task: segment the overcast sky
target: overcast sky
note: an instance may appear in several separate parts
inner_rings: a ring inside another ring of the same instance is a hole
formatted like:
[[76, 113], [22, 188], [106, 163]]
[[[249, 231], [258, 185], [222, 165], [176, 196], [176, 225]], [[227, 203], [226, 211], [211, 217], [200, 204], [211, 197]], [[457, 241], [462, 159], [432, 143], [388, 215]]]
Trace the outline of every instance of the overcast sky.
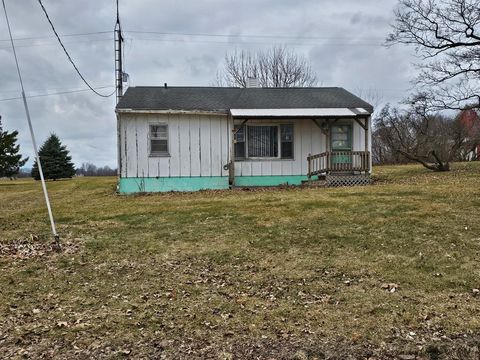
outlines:
[[[256, 50], [283, 44], [309, 59], [318, 76], [320, 86], [341, 86], [371, 101], [370, 93], [376, 94], [376, 103], [397, 102], [407, 95], [410, 80], [415, 76], [413, 49], [401, 47], [387, 48], [382, 46], [389, 29], [396, 0], [201, 0], [120, 0], [121, 23], [125, 33], [125, 70], [130, 76], [130, 85], [183, 85], [208, 86], [213, 84], [226, 52], [244, 49]], [[116, 167], [116, 129], [114, 109], [115, 98], [102, 99], [91, 92], [76, 93], [29, 98], [29, 102], [38, 142], [42, 143], [51, 132], [55, 132], [68, 147], [76, 165], [86, 162]], [[96, 87], [114, 86], [113, 37], [112, 32], [115, 21], [115, 0], [79, 0], [73, 1], [43, 0], [58, 31], [61, 35], [100, 32], [92, 35], [62, 37], [65, 45], [85, 77]], [[27, 94], [34, 95], [86, 89], [56, 41], [36, 0], [5, 0], [15, 38], [36, 38], [16, 41], [18, 54]], [[0, 113], [4, 127], [8, 130], [18, 130], [22, 152], [33, 159], [32, 148], [21, 100], [3, 100], [21, 96], [12, 52], [9, 46], [6, 23], [2, 13], [0, 17]], [[113, 87], [97, 90], [103, 93], [113, 92]], [[228, 36], [198, 36], [198, 34], [223, 35]], [[158, 34], [137, 33], [141, 31]]]

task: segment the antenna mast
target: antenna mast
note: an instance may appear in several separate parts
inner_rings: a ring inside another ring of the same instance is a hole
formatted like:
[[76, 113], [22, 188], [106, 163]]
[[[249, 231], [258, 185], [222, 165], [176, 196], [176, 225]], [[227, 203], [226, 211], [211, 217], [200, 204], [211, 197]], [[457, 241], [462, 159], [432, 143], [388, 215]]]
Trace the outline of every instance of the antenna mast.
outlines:
[[17, 71], [22, 93], [22, 97], [30, 133], [35, 156], [37, 163], [39, 173], [46, 204], [50, 222], [52, 233], [54, 237], [56, 250], [60, 250], [60, 238], [56, 230], [56, 226], [51, 207], [48, 193], [44, 177], [41, 160], [38, 151], [34, 132], [29, 109], [27, 100], [26, 98], [24, 86], [16, 51], [5, 3], [5, 0], [2, 0], [2, 3], [6, 20], [8, 31]]
[[114, 39], [115, 43], [114, 47], [115, 55], [115, 73], [116, 95], [116, 103], [118, 103], [123, 95], [123, 68], [122, 59], [123, 53], [122, 55], [123, 39], [119, 16], [119, 0], [116, 0], [116, 11], [117, 15], [114, 33]]

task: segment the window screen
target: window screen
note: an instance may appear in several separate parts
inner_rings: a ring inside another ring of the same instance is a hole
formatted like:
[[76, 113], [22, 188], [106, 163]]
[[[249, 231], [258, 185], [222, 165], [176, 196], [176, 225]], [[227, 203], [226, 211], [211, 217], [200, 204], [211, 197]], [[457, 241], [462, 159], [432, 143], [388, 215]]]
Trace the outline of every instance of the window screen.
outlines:
[[293, 125], [291, 124], [283, 124], [285, 125], [281, 125], [281, 157], [285, 159], [293, 159]]
[[239, 159], [245, 158], [245, 126], [239, 127], [241, 126], [235, 126], [235, 132], [236, 130], [235, 137], [234, 150], [235, 158], [241, 158]]
[[157, 125], [150, 125], [150, 155], [168, 155], [168, 125], [164, 124], [159, 124]]
[[260, 158], [262, 157], [267, 158], [278, 157], [278, 126], [247, 126], [248, 140], [248, 157]]

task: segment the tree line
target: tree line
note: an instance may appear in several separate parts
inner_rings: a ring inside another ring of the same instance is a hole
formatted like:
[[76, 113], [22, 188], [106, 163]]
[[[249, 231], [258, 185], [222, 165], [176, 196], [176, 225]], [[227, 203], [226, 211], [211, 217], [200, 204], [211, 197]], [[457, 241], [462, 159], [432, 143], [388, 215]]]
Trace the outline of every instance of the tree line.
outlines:
[[[79, 168], [75, 169], [72, 159], [65, 145], [62, 144], [59, 137], [55, 134], [51, 134], [38, 150], [41, 161], [42, 168], [45, 179], [52, 180], [71, 178], [75, 175], [80, 176], [112, 176], [116, 175], [116, 169], [112, 169], [108, 166], [98, 167], [90, 163], [83, 163]], [[22, 168], [30, 158], [24, 158], [20, 152], [20, 147], [17, 142], [18, 131], [9, 132], [3, 129], [0, 115], [0, 178], [32, 177], [36, 180], [40, 180], [39, 167], [36, 159], [30, 172]]]
[[82, 164], [80, 167], [76, 169], [76, 175], [81, 176], [116, 176], [117, 174], [117, 169], [113, 169], [108, 166], [98, 167], [91, 163], [87, 162]]

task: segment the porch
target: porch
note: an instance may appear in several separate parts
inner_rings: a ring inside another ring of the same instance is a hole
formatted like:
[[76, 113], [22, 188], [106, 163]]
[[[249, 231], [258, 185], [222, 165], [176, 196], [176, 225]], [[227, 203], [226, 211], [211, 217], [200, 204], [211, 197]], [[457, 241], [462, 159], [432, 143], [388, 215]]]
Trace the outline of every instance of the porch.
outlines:
[[286, 183], [295, 185], [323, 178], [328, 175], [330, 179], [334, 176], [344, 176], [369, 178], [371, 167], [370, 148], [371, 144], [370, 121], [370, 114], [358, 110], [355, 114], [350, 108], [344, 112], [329, 110], [323, 114], [318, 113], [306, 114], [298, 109], [292, 114], [283, 113], [267, 116], [266, 110], [246, 113], [235, 110], [231, 116], [233, 133], [231, 146], [232, 162], [229, 167], [230, 183], [235, 186], [262, 186], [268, 179], [268, 184], [272, 186]]
[[365, 173], [370, 173], [370, 151], [328, 151], [322, 153], [313, 155], [309, 154], [307, 158], [308, 166], [308, 171], [307, 175], [310, 180], [314, 176], [332, 174], [352, 174], [350, 175]]

